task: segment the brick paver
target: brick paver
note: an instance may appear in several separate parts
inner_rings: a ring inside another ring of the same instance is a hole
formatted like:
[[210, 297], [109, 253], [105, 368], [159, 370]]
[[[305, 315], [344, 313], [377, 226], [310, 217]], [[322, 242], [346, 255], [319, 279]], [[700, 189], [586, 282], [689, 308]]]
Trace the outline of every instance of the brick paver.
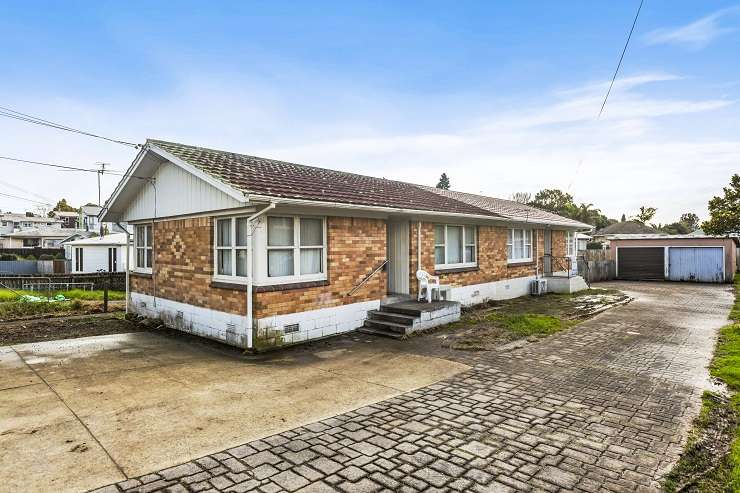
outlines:
[[733, 297], [726, 286], [659, 283], [617, 283], [636, 298], [632, 303], [606, 312], [568, 331], [508, 353], [445, 351], [426, 337], [398, 343], [405, 350], [431, 353], [469, 363], [473, 368], [452, 378], [394, 398], [149, 475], [128, 480], [103, 491], [147, 492], [152, 491], [229, 492], [414, 491], [656, 491], [661, 477], [677, 459], [691, 420], [698, 410], [700, 392], [709, 385], [706, 370], [719, 326], [724, 324]]

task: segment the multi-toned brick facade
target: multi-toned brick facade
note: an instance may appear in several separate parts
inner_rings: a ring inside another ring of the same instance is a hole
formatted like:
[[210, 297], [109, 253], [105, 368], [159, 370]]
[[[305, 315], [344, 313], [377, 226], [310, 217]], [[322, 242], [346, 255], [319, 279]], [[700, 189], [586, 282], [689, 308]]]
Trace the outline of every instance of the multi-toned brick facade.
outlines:
[[[434, 256], [434, 223], [421, 222], [421, 269], [439, 276], [441, 283], [453, 286], [467, 286], [523, 277], [534, 276], [537, 272], [542, 273], [542, 264], [540, 260], [544, 251], [545, 230], [537, 229], [533, 231], [533, 262], [510, 264], [507, 260], [507, 242], [509, 229], [505, 227], [491, 226], [477, 226], [478, 245], [477, 250], [478, 255], [476, 267], [436, 271]], [[417, 285], [415, 274], [419, 267], [417, 253], [419, 241], [417, 235], [419, 222], [412, 222], [410, 229], [410, 250], [409, 263], [410, 285], [413, 291]], [[552, 233], [552, 256], [563, 257], [566, 251], [565, 231], [555, 229]]]
[[[385, 259], [386, 226], [384, 220], [346, 217], [328, 217], [327, 222], [327, 281], [272, 287], [268, 290], [255, 286], [253, 296], [254, 318], [287, 314], [382, 298], [386, 291], [386, 274], [381, 270], [349, 297], [351, 289]], [[158, 222], [154, 224], [154, 266], [152, 275], [133, 273], [131, 277], [131, 291], [224, 312], [245, 315], [247, 311], [246, 293], [242, 287], [224, 288], [222, 283], [213, 283], [213, 219], [206, 217]]]

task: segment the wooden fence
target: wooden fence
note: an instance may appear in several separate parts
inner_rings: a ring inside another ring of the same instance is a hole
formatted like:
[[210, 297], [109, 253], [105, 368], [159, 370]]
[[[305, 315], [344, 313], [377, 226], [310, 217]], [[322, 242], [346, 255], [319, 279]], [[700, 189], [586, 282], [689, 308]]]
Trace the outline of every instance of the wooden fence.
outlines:
[[67, 286], [71, 288], [84, 285], [93, 289], [99, 290], [104, 288], [106, 283], [110, 282], [109, 289], [123, 291], [125, 290], [125, 272], [104, 273], [66, 274], [52, 274], [4, 275], [0, 275], [0, 288], [7, 287], [13, 289], [23, 289], [24, 286], [34, 285], [38, 285], [40, 289], [44, 289], [44, 285], [52, 284], [53, 290], [65, 290]]
[[614, 279], [616, 275], [616, 271], [615, 262], [607, 258], [607, 250], [587, 250], [580, 252], [577, 260], [578, 266], [578, 272], [580, 276], [589, 283]]

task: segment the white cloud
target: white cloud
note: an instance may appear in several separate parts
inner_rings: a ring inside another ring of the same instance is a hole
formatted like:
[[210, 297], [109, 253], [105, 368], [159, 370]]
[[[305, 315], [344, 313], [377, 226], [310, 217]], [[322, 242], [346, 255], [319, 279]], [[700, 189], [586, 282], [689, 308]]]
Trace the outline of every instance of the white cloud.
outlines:
[[722, 9], [683, 26], [672, 28], [665, 28], [657, 29], [646, 34], [645, 39], [647, 43], [652, 45], [659, 44], [675, 44], [685, 46], [691, 49], [697, 50], [706, 46], [718, 37], [735, 30], [734, 28], [722, 27], [719, 21], [728, 15], [739, 12], [738, 6], [725, 9]]
[[[326, 87], [318, 98], [306, 106], [295, 93], [285, 96], [273, 86], [232, 78], [214, 79], [186, 78], [165, 97], [133, 101], [90, 102], [10, 96], [20, 110], [127, 140], [142, 141], [148, 136], [378, 176], [433, 185], [442, 171], [449, 173], [454, 189], [507, 198], [512, 192], [556, 188], [568, 189], [580, 201], [594, 203], [612, 217], [633, 213], [640, 205], [649, 204], [659, 208], [657, 222], [672, 222], [681, 212], [694, 211], [705, 217], [707, 200], [725, 184], [740, 160], [740, 140], [724, 139], [711, 123], [712, 113], [733, 104], [733, 100], [656, 97], [648, 93], [651, 84], [671, 84], [679, 76], [655, 73], [624, 78], [615, 86], [603, 119], [595, 122], [605, 83], [591, 83], [540, 97], [547, 103], [535, 105], [526, 99], [508, 101], [516, 111], [461, 115], [456, 106], [432, 101], [413, 104], [400, 97]], [[3, 155], [91, 167], [96, 161], [107, 161], [124, 170], [136, 154], [129, 148], [0, 118]], [[96, 177], [0, 162], [0, 192], [18, 194], [1, 182], [17, 185], [54, 200], [64, 196], [74, 204], [97, 200]], [[0, 198], [0, 210], [19, 210], [33, 204]], [[107, 198], [118, 180], [112, 176], [103, 179], [103, 196]], [[690, 131], [682, 133], [671, 128], [677, 125]], [[434, 120], [434, 132], [425, 123]], [[445, 119], [454, 114], [456, 124]]]

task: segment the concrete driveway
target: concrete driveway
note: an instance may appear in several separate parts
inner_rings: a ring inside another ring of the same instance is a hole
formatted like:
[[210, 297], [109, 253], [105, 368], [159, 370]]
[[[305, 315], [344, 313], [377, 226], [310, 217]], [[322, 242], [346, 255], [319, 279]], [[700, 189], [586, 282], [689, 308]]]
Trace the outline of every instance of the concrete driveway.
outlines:
[[295, 351], [258, 358], [245, 358], [235, 351], [195, 340], [143, 332], [0, 347], [0, 491], [82, 491], [161, 469], [198, 457], [345, 412], [423, 387], [469, 368], [461, 363], [422, 355], [384, 351], [380, 346], [366, 345], [334, 347], [329, 342], [314, 350]]
[[693, 417], [698, 413], [701, 392], [710, 386], [707, 369], [719, 326], [725, 325], [733, 297], [730, 286], [668, 283], [609, 283], [635, 296], [633, 303], [604, 312], [574, 328], [508, 353], [493, 351], [467, 352], [441, 349], [434, 335], [402, 341], [335, 339], [330, 347], [383, 347], [409, 354], [435, 355], [468, 364], [470, 369], [434, 384], [322, 420], [173, 467], [128, 480], [101, 490], [107, 492], [198, 491], [255, 491], [266, 492], [291, 491], [440, 491], [659, 492], [660, 480], [677, 460]]

